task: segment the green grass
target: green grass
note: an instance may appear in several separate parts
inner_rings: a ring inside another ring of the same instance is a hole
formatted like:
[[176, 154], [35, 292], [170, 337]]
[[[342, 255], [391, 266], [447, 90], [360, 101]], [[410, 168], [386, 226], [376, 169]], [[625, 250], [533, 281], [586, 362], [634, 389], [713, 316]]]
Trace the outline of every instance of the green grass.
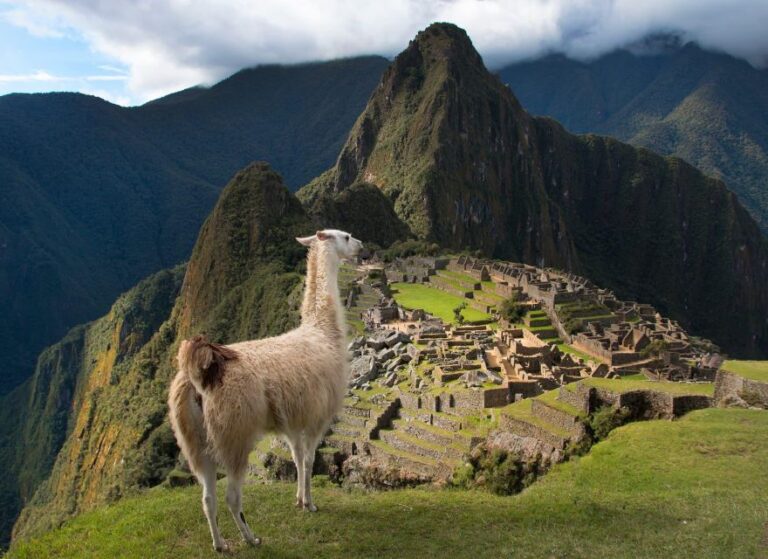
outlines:
[[[244, 499], [245, 515], [264, 542], [257, 550], [244, 545], [238, 536], [223, 499], [224, 479], [219, 488], [220, 526], [236, 557], [370, 557], [385, 558], [447, 556], [459, 558], [643, 558], [694, 557], [698, 558], [759, 557], [766, 556], [765, 530], [768, 514], [765, 499], [768, 488], [768, 413], [754, 410], [711, 409], [694, 412], [679, 421], [643, 421], [617, 429], [586, 456], [558, 466], [522, 494], [503, 498], [479, 490], [469, 491], [426, 488], [367, 493], [340, 489], [315, 480], [315, 494], [320, 513], [307, 514], [293, 508], [293, 483], [257, 484], [246, 487]], [[200, 506], [200, 487], [156, 489], [80, 517], [32, 542], [17, 544], [8, 558], [53, 558], [152, 557], [156, 559], [222, 557], [211, 550], [208, 531]]]
[[561, 352], [570, 354], [575, 357], [586, 361], [584, 362], [591, 361], [598, 363], [604, 363], [604, 360], [586, 353], [578, 350], [567, 344], [563, 343], [559, 343], [557, 346]]
[[533, 399], [527, 398], [502, 408], [501, 413], [510, 417], [535, 425], [560, 437], [565, 438], [569, 437], [570, 433], [566, 430], [545, 421], [537, 416], [533, 415], [532, 408], [532, 403]]
[[436, 275], [442, 276], [446, 278], [450, 278], [466, 284], [473, 284], [482, 283], [477, 279], [468, 274], [449, 270], [439, 270]]
[[574, 417], [583, 418], [586, 414], [570, 404], [569, 404], [558, 399], [559, 389], [547, 391], [540, 395], [534, 398], [546, 403], [551, 407], [555, 408]]
[[[589, 378], [579, 382], [580, 383], [598, 388], [602, 388], [616, 392], [621, 393], [637, 390], [654, 390], [671, 394], [680, 395], [684, 394], [713, 396], [714, 392], [714, 383], [685, 383], [662, 381], [615, 379], [593, 378]], [[577, 383], [567, 384], [566, 389], [571, 390], [575, 390]]]
[[646, 381], [648, 380], [646, 376], [641, 373], [635, 373], [630, 375], [622, 376], [622, 380], [637, 381]]
[[768, 361], [732, 360], [726, 360], [722, 367], [725, 370], [735, 373], [745, 378], [761, 381], [768, 382]]
[[[422, 309], [448, 323], [454, 323], [453, 309], [460, 305], [465, 299], [448, 293], [419, 284], [403, 283], [395, 283], [391, 286], [393, 296], [399, 304], [408, 309]], [[463, 309], [463, 315], [466, 321], [485, 320], [491, 318], [488, 314], [469, 307]]]

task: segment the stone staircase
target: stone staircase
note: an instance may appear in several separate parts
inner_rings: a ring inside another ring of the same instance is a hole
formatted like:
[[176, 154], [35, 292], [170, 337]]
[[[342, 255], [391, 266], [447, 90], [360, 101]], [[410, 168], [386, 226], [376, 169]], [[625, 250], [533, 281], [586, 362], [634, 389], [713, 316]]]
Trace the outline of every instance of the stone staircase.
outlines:
[[485, 435], [476, 430], [466, 416], [457, 413], [437, 412], [422, 408], [407, 407], [401, 405], [388, 427], [379, 430], [377, 439], [369, 441], [367, 449], [370, 455], [397, 467], [434, 479], [446, 479], [461, 462], [463, 457], [475, 446], [485, 439]]
[[341, 412], [330, 427], [329, 431], [322, 440], [321, 449], [325, 448], [329, 452], [335, 450], [347, 455], [355, 455], [359, 453], [366, 442], [378, 436], [379, 430], [384, 426], [389, 425], [399, 405], [399, 400], [388, 400], [381, 405], [372, 405], [366, 402], [346, 402]]

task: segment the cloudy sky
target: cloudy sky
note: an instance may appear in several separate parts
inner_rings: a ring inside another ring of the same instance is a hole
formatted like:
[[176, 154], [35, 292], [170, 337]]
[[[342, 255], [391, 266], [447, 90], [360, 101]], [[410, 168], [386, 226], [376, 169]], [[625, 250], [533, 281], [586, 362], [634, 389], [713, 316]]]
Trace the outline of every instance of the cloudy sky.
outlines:
[[267, 63], [291, 63], [365, 54], [392, 56], [404, 48], [417, 31], [434, 21], [450, 21], [465, 28], [490, 67], [558, 50], [579, 58], [589, 58], [657, 32], [676, 32], [707, 47], [742, 57], [759, 67], [768, 64], [768, 0], [321, 0], [0, 0], [0, 94], [19, 91], [26, 92], [62, 90], [91, 93], [123, 105], [140, 103], [191, 85], [212, 83], [244, 67]]

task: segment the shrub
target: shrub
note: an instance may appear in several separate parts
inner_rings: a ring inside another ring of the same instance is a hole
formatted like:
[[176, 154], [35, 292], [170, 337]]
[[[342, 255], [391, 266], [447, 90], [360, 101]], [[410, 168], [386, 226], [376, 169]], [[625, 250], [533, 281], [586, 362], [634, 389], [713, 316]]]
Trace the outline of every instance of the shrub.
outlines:
[[515, 292], [512, 296], [504, 300], [501, 305], [499, 311], [501, 317], [512, 323], [518, 322], [527, 314], [528, 310], [527, 308], [519, 302], [519, 295]]
[[623, 407], [616, 409], [610, 406], [603, 406], [594, 412], [590, 417], [588, 421], [588, 427], [594, 443], [605, 439], [612, 430], [625, 424], [629, 420], [631, 411], [627, 408]]
[[463, 302], [453, 309], [454, 319], [459, 324], [463, 324], [465, 320], [464, 316], [462, 311], [467, 307], [467, 302]]
[[390, 262], [398, 258], [405, 258], [411, 256], [434, 256], [440, 253], [440, 247], [435, 243], [430, 243], [420, 240], [411, 239], [403, 241], [396, 241], [387, 248], [379, 251], [379, 256], [386, 262]]
[[583, 330], [583, 321], [577, 318], [569, 318], [563, 325], [565, 329], [570, 335], [574, 334]]
[[467, 462], [457, 467], [453, 474], [450, 482], [454, 487], [471, 488], [482, 487], [495, 494], [502, 495], [511, 495], [521, 491], [535, 481], [540, 472], [539, 460], [529, 461], [523, 461], [515, 454], [502, 449], [488, 449], [482, 444], [473, 450]]

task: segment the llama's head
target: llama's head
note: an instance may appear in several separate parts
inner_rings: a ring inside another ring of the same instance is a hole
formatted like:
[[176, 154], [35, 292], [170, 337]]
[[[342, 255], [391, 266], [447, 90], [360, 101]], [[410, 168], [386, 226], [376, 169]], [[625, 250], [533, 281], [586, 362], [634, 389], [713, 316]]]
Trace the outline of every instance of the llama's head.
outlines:
[[298, 237], [297, 241], [303, 245], [310, 246], [314, 243], [319, 242], [329, 243], [334, 248], [337, 255], [340, 259], [345, 260], [352, 259], [363, 253], [363, 245], [361, 241], [352, 237], [350, 234], [343, 231], [331, 229], [318, 231], [315, 235], [304, 237]]

